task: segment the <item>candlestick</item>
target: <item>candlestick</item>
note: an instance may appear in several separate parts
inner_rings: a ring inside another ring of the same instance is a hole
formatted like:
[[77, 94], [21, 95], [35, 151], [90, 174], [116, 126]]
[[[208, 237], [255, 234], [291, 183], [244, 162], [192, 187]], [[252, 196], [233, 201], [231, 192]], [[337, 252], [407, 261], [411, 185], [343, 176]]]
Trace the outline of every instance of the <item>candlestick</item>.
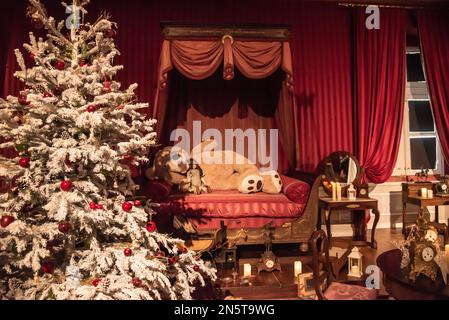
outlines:
[[336, 186], [336, 182], [331, 182], [332, 188], [332, 200], [335, 201], [337, 200], [337, 193]]
[[338, 201], [340, 201], [342, 198], [342, 190], [341, 185], [342, 184], [338, 183], [336, 185], [336, 196]]
[[249, 264], [244, 264], [244, 278], [248, 278], [251, 277], [251, 265]]
[[421, 188], [421, 197], [423, 198], [427, 198], [427, 188]]

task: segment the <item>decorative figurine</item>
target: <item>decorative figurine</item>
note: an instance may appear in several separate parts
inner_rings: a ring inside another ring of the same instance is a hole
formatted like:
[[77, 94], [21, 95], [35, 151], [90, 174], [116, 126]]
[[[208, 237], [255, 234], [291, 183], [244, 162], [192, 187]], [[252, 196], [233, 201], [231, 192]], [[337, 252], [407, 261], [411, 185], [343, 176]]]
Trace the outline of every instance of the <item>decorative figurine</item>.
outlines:
[[192, 159], [190, 162], [189, 169], [186, 174], [186, 187], [187, 191], [193, 193], [197, 195], [210, 192], [210, 188], [205, 184], [203, 171], [202, 170], [200, 166]]

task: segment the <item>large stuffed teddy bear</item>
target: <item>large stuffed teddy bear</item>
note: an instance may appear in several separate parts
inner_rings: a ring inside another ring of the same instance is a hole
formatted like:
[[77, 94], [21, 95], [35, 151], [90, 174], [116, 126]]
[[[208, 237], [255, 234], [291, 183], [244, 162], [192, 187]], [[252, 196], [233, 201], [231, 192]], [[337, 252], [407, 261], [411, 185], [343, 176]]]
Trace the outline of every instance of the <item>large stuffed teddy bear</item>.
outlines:
[[256, 165], [245, 157], [233, 151], [225, 150], [215, 150], [217, 144], [212, 140], [206, 140], [192, 150], [191, 155], [179, 148], [175, 147], [169, 147], [165, 148], [156, 154], [154, 166], [147, 171], [148, 178], [153, 179], [162, 179], [179, 186], [179, 190], [187, 190], [187, 186], [188, 182], [186, 178], [190, 163], [197, 163], [202, 170], [204, 183], [212, 190], [238, 190], [242, 193], [248, 193], [263, 192], [273, 194], [281, 193], [282, 187], [282, 182], [279, 174], [275, 171], [266, 172], [260, 173]]

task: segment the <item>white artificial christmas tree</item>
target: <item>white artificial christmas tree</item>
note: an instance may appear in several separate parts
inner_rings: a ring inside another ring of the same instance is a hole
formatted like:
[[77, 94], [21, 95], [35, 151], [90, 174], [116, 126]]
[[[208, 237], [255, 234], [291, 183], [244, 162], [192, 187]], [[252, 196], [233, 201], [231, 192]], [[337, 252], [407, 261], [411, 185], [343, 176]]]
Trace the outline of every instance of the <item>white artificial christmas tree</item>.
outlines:
[[[147, 162], [147, 153], [155, 143], [154, 120], [146, 120], [139, 110], [148, 108], [147, 104], [137, 103], [134, 93], [137, 84], [121, 91], [121, 84], [112, 79], [123, 66], [113, 66], [113, 60], [119, 53], [114, 44], [115, 26], [104, 14], [93, 24], [81, 24], [78, 29], [78, 16], [74, 15], [69, 35], [65, 35], [66, 21], [57, 23], [46, 12], [39, 0], [30, 0], [28, 14], [36, 25], [43, 26], [47, 31], [47, 39], [37, 38], [30, 32], [30, 44], [25, 44], [29, 68], [21, 51], [15, 50], [20, 70], [14, 75], [26, 85], [19, 97], [8, 96], [6, 100], [0, 99], [0, 135], [8, 142], [0, 144], [0, 148], [15, 148], [20, 155], [14, 159], [0, 158], [0, 176], [15, 183], [8, 193], [0, 195], [0, 299], [191, 299], [194, 288], [216, 279], [215, 270], [186, 248], [183, 241], [158, 233], [153, 217], [152, 204], [133, 199], [137, 187], [132, 180], [130, 167]], [[72, 13], [79, 9], [83, 14], [87, 12], [85, 6], [89, 0], [70, 5]]]

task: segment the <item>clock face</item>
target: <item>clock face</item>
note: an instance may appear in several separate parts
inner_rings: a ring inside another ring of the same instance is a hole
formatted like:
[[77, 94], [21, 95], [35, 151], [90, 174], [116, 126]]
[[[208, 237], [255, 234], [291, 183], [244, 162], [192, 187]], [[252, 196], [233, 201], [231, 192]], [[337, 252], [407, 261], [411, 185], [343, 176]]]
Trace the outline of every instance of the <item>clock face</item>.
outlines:
[[360, 192], [361, 195], [366, 195], [366, 190], [365, 189], [361, 189]]
[[423, 261], [428, 262], [432, 261], [434, 257], [434, 252], [432, 248], [430, 247], [425, 247], [422, 251], [422, 257]]
[[275, 264], [273, 260], [268, 260], [265, 262], [265, 266], [270, 269], [274, 267]]

